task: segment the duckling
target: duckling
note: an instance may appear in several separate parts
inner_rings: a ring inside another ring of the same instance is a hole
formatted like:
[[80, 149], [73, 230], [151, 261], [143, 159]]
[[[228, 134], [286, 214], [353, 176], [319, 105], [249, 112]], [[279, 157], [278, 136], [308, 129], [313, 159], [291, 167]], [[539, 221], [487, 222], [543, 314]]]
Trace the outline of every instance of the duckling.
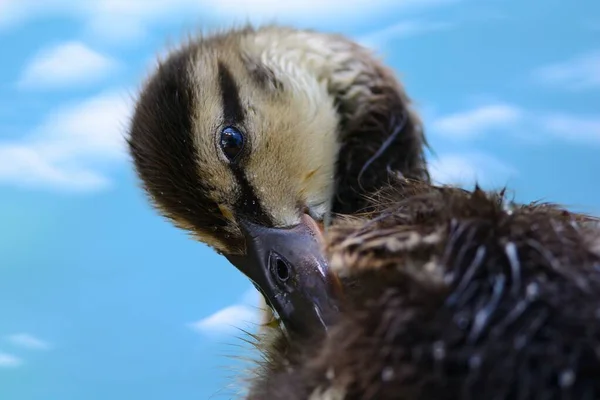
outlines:
[[169, 54], [146, 81], [137, 99], [128, 139], [130, 153], [144, 189], [153, 205], [176, 225], [222, 254], [252, 281], [287, 330], [296, 332], [325, 326], [328, 316], [336, 313], [337, 307], [331, 300], [339, 285], [327, 270], [327, 264], [321, 251], [322, 233], [330, 215], [355, 213], [367, 205], [365, 195], [379, 189], [394, 175], [429, 181], [423, 149], [427, 146], [421, 123], [403, 87], [392, 71], [366, 49], [344, 36], [273, 25], [258, 27], [246, 26], [191, 39]]
[[266, 368], [266, 375], [255, 381], [249, 400], [399, 399], [410, 400], [523, 399], [600, 399], [600, 224], [598, 218], [568, 211], [556, 205], [536, 203], [521, 205], [508, 201], [504, 191], [485, 192], [476, 187], [474, 191], [401, 179], [372, 197], [373, 208], [363, 215], [336, 219], [326, 237], [326, 254], [333, 272], [359, 279], [363, 286], [359, 292], [348, 293], [339, 318], [320, 342], [294, 342], [285, 354], [276, 351], [279, 365]]

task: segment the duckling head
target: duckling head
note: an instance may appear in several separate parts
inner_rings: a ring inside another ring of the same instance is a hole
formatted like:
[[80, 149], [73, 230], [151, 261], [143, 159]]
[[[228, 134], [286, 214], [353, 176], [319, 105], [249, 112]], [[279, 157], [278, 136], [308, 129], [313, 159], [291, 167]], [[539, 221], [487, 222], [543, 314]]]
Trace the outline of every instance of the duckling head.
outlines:
[[263, 43], [241, 31], [197, 39], [183, 46], [161, 62], [140, 93], [130, 127], [129, 146], [136, 170], [151, 201], [163, 215], [227, 257], [262, 293], [289, 330], [301, 330], [305, 326], [325, 324], [326, 315], [336, 311], [330, 295], [331, 282], [321, 247], [321, 222], [330, 211], [334, 188], [335, 163], [340, 146], [337, 137], [339, 119], [333, 100], [322, 82], [297, 70], [294, 63], [277, 54], [269, 55]]
[[323, 224], [331, 213], [352, 214], [368, 206], [368, 195], [387, 183], [391, 176], [400, 175], [413, 179], [428, 181], [424, 152], [426, 142], [418, 115], [411, 108], [409, 98], [393, 73], [366, 49], [343, 36], [271, 25], [258, 28], [244, 27], [193, 39], [167, 56], [146, 82], [139, 96], [130, 129], [129, 144], [135, 167], [152, 202], [166, 217], [224, 255], [256, 285], [289, 332], [306, 327], [327, 325], [327, 320], [337, 314], [336, 302], [338, 282], [328, 270], [321, 248]]

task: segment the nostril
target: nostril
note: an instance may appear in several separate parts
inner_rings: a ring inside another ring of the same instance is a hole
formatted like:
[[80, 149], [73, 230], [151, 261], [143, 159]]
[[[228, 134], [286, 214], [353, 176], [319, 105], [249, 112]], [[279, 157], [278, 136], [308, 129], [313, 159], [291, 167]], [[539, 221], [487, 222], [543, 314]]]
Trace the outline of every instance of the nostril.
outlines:
[[269, 265], [270, 273], [273, 279], [280, 285], [285, 284], [291, 279], [292, 279], [294, 274], [293, 267], [284, 257], [275, 252], [271, 252], [270, 255]]
[[281, 259], [277, 259], [276, 262], [275, 268], [278, 279], [282, 282], [286, 282], [289, 278], [290, 277], [290, 273], [288, 265]]

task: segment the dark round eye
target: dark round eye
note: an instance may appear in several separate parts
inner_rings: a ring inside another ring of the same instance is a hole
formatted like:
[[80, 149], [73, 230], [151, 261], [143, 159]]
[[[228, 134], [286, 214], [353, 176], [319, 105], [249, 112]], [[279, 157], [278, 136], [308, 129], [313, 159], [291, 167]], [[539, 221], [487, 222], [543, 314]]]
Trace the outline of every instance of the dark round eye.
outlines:
[[227, 158], [232, 161], [240, 154], [243, 148], [245, 141], [244, 135], [237, 129], [233, 127], [229, 126], [224, 128], [221, 132], [219, 143], [222, 150]]

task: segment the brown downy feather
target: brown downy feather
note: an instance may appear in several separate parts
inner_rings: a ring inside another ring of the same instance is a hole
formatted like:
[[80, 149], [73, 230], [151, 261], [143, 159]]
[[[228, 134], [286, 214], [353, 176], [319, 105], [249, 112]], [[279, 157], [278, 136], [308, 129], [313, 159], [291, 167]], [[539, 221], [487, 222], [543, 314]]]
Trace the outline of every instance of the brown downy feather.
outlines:
[[351, 291], [339, 321], [325, 338], [294, 343], [293, 347], [279, 346], [275, 364], [263, 366], [264, 375], [256, 381], [249, 399], [295, 400], [340, 399], [404, 399], [408, 400], [481, 399], [600, 399], [600, 230], [597, 218], [569, 212], [553, 204], [515, 205], [507, 200], [504, 192], [469, 191], [402, 180], [374, 196], [372, 210], [360, 217], [340, 219], [329, 232], [327, 248], [332, 267], [341, 275], [360, 282], [360, 290]]

